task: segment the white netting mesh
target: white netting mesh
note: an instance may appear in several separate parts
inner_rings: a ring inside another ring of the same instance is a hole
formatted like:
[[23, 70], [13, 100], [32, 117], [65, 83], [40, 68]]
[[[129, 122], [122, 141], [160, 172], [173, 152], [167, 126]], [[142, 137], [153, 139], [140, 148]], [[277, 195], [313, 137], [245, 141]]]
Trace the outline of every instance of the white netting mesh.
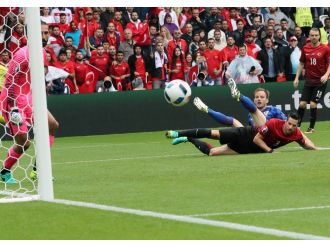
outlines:
[[[37, 183], [35, 179], [30, 176], [35, 162], [35, 143], [31, 137], [32, 133], [32, 107], [29, 100], [30, 84], [28, 62], [28, 55], [22, 59], [19, 49], [27, 46], [27, 39], [25, 17], [23, 8], [0, 8], [0, 82], [1, 90], [0, 103], [2, 114], [0, 128], [0, 168], [1, 172], [0, 183], [0, 202], [6, 202], [12, 198], [25, 198], [28, 196], [37, 194]], [[17, 150], [22, 150], [22, 155], [18, 158], [16, 163], [12, 162], [8, 162], [8, 159], [13, 159], [12, 152], [13, 148], [17, 155]], [[21, 124], [15, 124], [14, 121], [14, 107], [17, 107], [17, 111], [22, 118]], [[29, 136], [26, 141], [22, 136]]]

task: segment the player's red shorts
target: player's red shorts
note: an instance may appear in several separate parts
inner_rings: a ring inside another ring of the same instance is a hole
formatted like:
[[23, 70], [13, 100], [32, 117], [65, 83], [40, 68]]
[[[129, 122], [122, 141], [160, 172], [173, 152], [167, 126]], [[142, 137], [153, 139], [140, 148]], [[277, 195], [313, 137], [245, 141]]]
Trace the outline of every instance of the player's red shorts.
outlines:
[[20, 95], [16, 100], [16, 106], [18, 109], [22, 117], [22, 124], [18, 126], [10, 121], [9, 122], [10, 116], [9, 118], [10, 112], [10, 107], [7, 101], [7, 99], [4, 99], [1, 103], [1, 109], [3, 117], [4, 117], [12, 135], [14, 136], [17, 134], [23, 134], [28, 133], [29, 127], [30, 126], [31, 126], [33, 122], [32, 101], [32, 93], [25, 95]]

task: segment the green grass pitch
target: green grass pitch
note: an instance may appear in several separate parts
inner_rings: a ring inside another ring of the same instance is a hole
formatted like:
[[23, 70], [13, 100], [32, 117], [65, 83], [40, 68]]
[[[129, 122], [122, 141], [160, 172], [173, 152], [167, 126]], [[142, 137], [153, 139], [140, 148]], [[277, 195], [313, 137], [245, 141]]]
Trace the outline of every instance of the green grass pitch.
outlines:
[[[141, 133], [65, 138], [56, 138], [52, 153], [55, 198], [95, 203], [105, 205], [179, 215], [187, 215], [217, 221], [223, 221], [313, 235], [330, 237], [330, 150], [306, 151], [299, 148], [297, 144], [291, 144], [279, 149], [275, 154], [267, 154], [208, 157], [200, 153], [189, 143], [172, 146], [161, 131], [150, 133]], [[1, 216], [0, 239], [286, 239], [288, 238], [210, 226], [94, 209], [56, 204], [47, 202], [37, 201], [33, 202], [0, 204]], [[317, 132], [309, 136], [317, 146], [330, 148], [330, 122], [318, 122]], [[323, 208], [301, 210], [297, 208], [327, 206]], [[291, 212], [286, 210], [270, 212], [266, 210], [292, 208]], [[249, 212], [262, 210], [266, 212]]]

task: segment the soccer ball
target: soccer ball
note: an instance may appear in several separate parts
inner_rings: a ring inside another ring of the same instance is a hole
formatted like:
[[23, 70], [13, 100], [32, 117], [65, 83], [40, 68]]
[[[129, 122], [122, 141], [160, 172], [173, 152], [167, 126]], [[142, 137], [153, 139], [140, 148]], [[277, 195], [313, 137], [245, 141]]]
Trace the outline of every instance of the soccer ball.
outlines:
[[191, 95], [191, 89], [188, 83], [182, 80], [178, 79], [169, 82], [166, 86], [164, 92], [164, 96], [167, 102], [175, 106], [182, 106], [189, 102]]

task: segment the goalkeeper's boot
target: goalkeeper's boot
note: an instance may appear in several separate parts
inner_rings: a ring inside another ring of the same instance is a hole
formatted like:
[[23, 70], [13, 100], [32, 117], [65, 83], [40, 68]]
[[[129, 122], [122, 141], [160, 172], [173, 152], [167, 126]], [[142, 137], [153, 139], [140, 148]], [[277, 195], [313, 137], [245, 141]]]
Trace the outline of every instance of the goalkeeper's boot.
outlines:
[[239, 101], [240, 97], [240, 92], [237, 88], [236, 83], [234, 80], [235, 79], [229, 78], [227, 84], [228, 82], [228, 86], [230, 87], [232, 97], [238, 101]]
[[34, 170], [31, 171], [29, 176], [31, 180], [36, 181], [38, 179], [37, 172]]
[[178, 132], [176, 131], [171, 130], [169, 131], [168, 131], [165, 133], [166, 137], [170, 139], [174, 139], [178, 137]]
[[10, 171], [6, 171], [8, 172], [1, 173], [1, 177], [2, 181], [3, 181], [7, 184], [16, 184], [19, 182], [15, 181], [17, 180], [13, 178], [11, 173]]
[[195, 97], [193, 101], [193, 103], [196, 107], [199, 110], [203, 112], [208, 113], [208, 107], [199, 97]]
[[172, 145], [176, 145], [182, 143], [188, 142], [188, 138], [186, 137], [177, 137], [179, 138], [175, 138], [172, 142]]

